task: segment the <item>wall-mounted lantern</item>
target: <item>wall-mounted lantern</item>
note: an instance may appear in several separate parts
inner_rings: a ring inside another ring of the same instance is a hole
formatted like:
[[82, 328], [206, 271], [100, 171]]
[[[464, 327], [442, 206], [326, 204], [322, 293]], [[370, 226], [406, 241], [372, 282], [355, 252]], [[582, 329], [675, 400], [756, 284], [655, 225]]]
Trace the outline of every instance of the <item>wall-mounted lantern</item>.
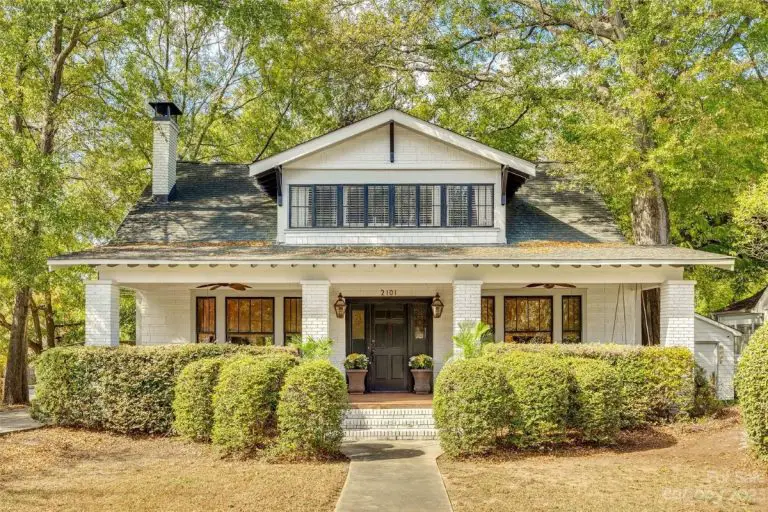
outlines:
[[433, 318], [440, 318], [444, 309], [444, 305], [437, 292], [432, 301], [431, 306], [432, 311], [433, 315]]
[[346, 302], [344, 298], [340, 292], [337, 299], [334, 304], [334, 308], [336, 313], [337, 318], [343, 319], [345, 315], [346, 306]]

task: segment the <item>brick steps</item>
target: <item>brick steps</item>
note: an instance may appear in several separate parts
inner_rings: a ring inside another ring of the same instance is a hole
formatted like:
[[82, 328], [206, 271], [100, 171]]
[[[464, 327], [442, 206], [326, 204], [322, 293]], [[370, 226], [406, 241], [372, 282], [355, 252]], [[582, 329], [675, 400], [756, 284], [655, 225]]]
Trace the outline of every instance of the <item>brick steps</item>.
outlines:
[[437, 439], [437, 434], [431, 408], [408, 408], [394, 409], [352, 409], [347, 412], [343, 424], [346, 440], [403, 440], [412, 439], [416, 440]]

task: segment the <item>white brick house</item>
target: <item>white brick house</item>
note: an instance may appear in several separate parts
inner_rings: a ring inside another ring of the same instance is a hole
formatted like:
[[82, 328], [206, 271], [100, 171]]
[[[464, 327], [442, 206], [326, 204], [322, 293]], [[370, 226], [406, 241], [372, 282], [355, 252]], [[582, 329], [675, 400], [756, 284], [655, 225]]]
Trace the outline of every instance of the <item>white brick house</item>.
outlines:
[[[119, 288], [135, 289], [137, 297], [137, 345], [207, 342], [284, 343], [293, 333], [335, 339], [332, 360], [339, 368], [348, 352], [366, 352], [374, 357], [368, 384], [370, 390], [408, 390], [407, 357], [419, 353], [432, 354], [438, 372], [453, 350], [451, 337], [463, 320], [484, 320], [492, 326], [497, 339], [512, 342], [613, 342], [638, 346], [655, 329], [662, 345], [696, 348], [694, 321], [694, 282], [682, 279], [685, 265], [705, 265], [732, 269], [731, 257], [669, 246], [644, 248], [626, 243], [600, 198], [591, 191], [576, 191], [527, 162], [393, 109], [385, 111], [250, 165], [176, 163], [176, 106], [156, 102], [153, 184], [123, 222], [114, 240], [103, 246], [50, 259], [51, 268], [85, 264], [98, 270], [98, 280], [86, 282], [86, 344], [117, 346]], [[656, 326], [643, 314], [643, 295], [660, 289], [661, 314]], [[721, 387], [723, 399], [732, 397], [730, 383]], [[439, 316], [433, 312], [438, 298], [444, 306]]]

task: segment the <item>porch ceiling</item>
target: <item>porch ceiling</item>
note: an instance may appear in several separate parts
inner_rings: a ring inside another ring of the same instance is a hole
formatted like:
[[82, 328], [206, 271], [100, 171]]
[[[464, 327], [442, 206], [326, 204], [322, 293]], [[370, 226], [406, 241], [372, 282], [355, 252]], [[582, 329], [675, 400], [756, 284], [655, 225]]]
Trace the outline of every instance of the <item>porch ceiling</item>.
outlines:
[[288, 265], [415, 264], [486, 265], [655, 265], [709, 265], [732, 270], [735, 258], [718, 254], [671, 246], [637, 246], [621, 243], [563, 243], [467, 246], [463, 245], [443, 246], [409, 246], [405, 245], [373, 246], [354, 245], [342, 246], [291, 246], [260, 242], [222, 244], [171, 244], [157, 245], [149, 244], [99, 247], [86, 251], [59, 256], [48, 260], [51, 268], [78, 265], [178, 265], [182, 264], [203, 265]]

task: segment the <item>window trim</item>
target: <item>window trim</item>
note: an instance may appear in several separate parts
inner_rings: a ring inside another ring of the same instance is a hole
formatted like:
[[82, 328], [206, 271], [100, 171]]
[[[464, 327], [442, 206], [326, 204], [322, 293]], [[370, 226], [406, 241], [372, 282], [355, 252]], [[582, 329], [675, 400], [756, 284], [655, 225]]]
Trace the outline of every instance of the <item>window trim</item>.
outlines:
[[[568, 295], [561, 295], [561, 343], [565, 343], [566, 330], [565, 325], [565, 305], [566, 299], [578, 299], [579, 307], [579, 341], [574, 343], [583, 343], [584, 320], [583, 301], [582, 295], [572, 294]], [[568, 329], [569, 332], [576, 332], [572, 329]]]
[[[215, 342], [217, 338], [217, 302], [215, 296], [197, 296], [195, 302], [195, 344], [200, 343], [200, 334], [213, 334], [213, 341]], [[203, 333], [200, 331], [199, 304], [202, 300], [212, 300], [214, 305], [213, 308], [214, 313], [213, 316], [213, 333]]]
[[[554, 336], [554, 295], [505, 295], [504, 297], [503, 328], [504, 326], [503, 339], [506, 342], [507, 333], [524, 332], [549, 332], [550, 336], [550, 339], [549, 343], [555, 343]], [[519, 299], [534, 300], [549, 299], [550, 303], [550, 331], [507, 331], [507, 309], [506, 305], [507, 299]]]
[[[288, 343], [289, 339], [289, 332], [287, 329], [287, 317], [286, 310], [287, 301], [292, 300], [299, 300], [299, 314], [301, 314], [303, 303], [303, 297], [299, 296], [283, 296], [283, 344], [284, 346]], [[298, 326], [300, 330], [297, 332], [290, 331], [290, 335], [296, 335], [301, 336], [302, 334], [301, 327], [302, 329], [301, 321]], [[274, 308], [273, 313], [274, 315]]]
[[236, 335], [239, 334], [248, 335], [271, 336], [273, 345], [275, 342], [275, 298], [268, 296], [225, 296], [225, 339], [227, 343], [230, 343], [230, 332], [228, 323], [229, 315], [229, 305], [230, 299], [237, 300], [271, 300], [272, 304], [272, 332], [262, 332], [251, 331], [232, 333]]
[[[371, 230], [394, 229], [399, 230], [432, 229], [464, 230], [469, 229], [496, 229], [495, 202], [495, 195], [496, 183], [476, 183], [357, 183], [335, 184], [290, 184], [288, 192], [288, 215], [287, 230]], [[415, 212], [416, 222], [414, 226], [396, 226], [394, 221], [395, 186], [416, 186]], [[363, 226], [344, 226], [343, 191], [343, 186], [363, 186], [363, 211], [364, 219]], [[467, 201], [467, 224], [463, 226], [448, 226], [447, 186], [468, 186]], [[369, 196], [368, 187], [388, 187], [389, 205], [389, 221], [387, 226], [370, 226], [369, 221]], [[336, 187], [336, 226], [317, 226], [317, 205], [316, 190], [317, 186]], [[440, 226], [422, 226], [420, 221], [421, 213], [421, 187], [440, 186]], [[312, 197], [311, 214], [313, 218], [310, 226], [293, 226], [293, 211], [292, 192], [293, 188], [310, 188]], [[487, 187], [491, 187], [491, 214], [490, 225], [475, 225], [472, 212], [475, 187]]]

